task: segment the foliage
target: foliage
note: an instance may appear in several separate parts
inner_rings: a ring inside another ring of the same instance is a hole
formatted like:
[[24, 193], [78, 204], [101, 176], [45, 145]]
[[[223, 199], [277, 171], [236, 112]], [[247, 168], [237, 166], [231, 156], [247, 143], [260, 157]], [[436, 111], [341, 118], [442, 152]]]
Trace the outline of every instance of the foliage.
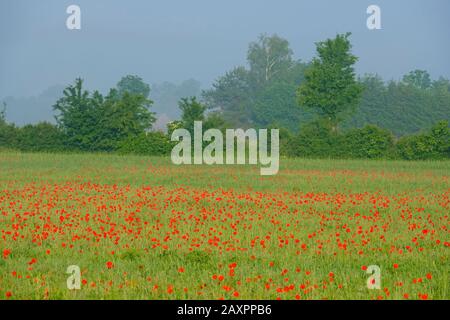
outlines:
[[406, 136], [400, 139], [397, 143], [397, 151], [400, 157], [408, 160], [441, 159], [450, 158], [450, 130], [448, 121], [440, 121], [428, 132], [416, 135]]
[[243, 67], [237, 67], [220, 78], [213, 84], [213, 88], [203, 92], [202, 96], [208, 108], [222, 112], [225, 120], [230, 122], [237, 127], [245, 127], [249, 125], [251, 117], [251, 89], [249, 72]]
[[311, 117], [306, 116], [302, 119], [304, 112], [298, 109], [296, 103], [295, 90], [303, 79], [306, 65], [293, 59], [293, 53], [289, 45], [288, 41], [275, 34], [271, 36], [261, 35], [257, 41], [250, 43], [247, 56], [248, 70], [243, 66], [239, 66], [228, 72], [213, 83], [212, 89], [203, 92], [202, 96], [208, 108], [220, 111], [224, 120], [234, 127], [246, 128], [251, 127], [261, 127], [276, 123], [285, 126], [290, 130], [297, 131], [299, 123]]
[[111, 90], [100, 109], [100, 115], [94, 147], [95, 150], [111, 151], [115, 150], [116, 146], [121, 141], [130, 137], [134, 137], [144, 133], [151, 128], [155, 120], [154, 115], [148, 110], [152, 102], [142, 95], [137, 95], [126, 92], [121, 96], [116, 95], [115, 90]]
[[17, 132], [16, 134], [17, 129], [13, 124], [9, 124], [6, 120], [6, 105], [3, 101], [3, 106], [1, 110], [0, 111], [0, 147], [3, 148], [12, 148], [16, 146], [17, 142]]
[[341, 143], [337, 152], [341, 157], [346, 158], [377, 159], [389, 157], [394, 147], [394, 142], [393, 135], [388, 130], [382, 129], [374, 125], [368, 125], [360, 129], [359, 128], [353, 129], [345, 133]]
[[124, 91], [121, 95], [118, 90], [112, 89], [105, 98], [96, 90], [92, 95], [82, 88], [83, 82], [81, 79], [77, 79], [74, 85], [67, 87], [64, 91], [64, 97], [60, 98], [55, 105], [54, 109], [59, 112], [56, 118], [59, 126], [63, 131], [66, 136], [66, 142], [69, 148], [81, 150], [98, 151], [112, 151], [116, 148], [116, 144], [127, 137], [137, 135], [150, 129], [155, 120], [153, 114], [148, 110], [152, 102], [141, 94], [133, 94], [128, 91]]
[[338, 122], [347, 116], [357, 108], [362, 91], [362, 86], [356, 81], [353, 65], [357, 62], [357, 57], [350, 52], [351, 46], [349, 39], [350, 33], [343, 35], [338, 35], [333, 39], [328, 39], [322, 42], [316, 43], [317, 49], [318, 57], [314, 58], [311, 64], [307, 69], [305, 73], [305, 80], [300, 86], [297, 93], [299, 105], [314, 110], [322, 117], [329, 120], [332, 124], [332, 131], [336, 130]]
[[142, 133], [137, 136], [130, 136], [126, 139], [121, 141], [118, 145], [118, 152], [122, 154], [154, 155], [166, 155], [170, 154], [171, 149], [172, 145], [167, 135], [161, 132], [157, 131], [158, 132], [152, 132]]
[[293, 137], [290, 142], [291, 148], [288, 153], [288, 156], [294, 157], [317, 158], [328, 158], [334, 156], [335, 154], [334, 148], [336, 140], [336, 135], [331, 135], [331, 127], [329, 122], [323, 119], [319, 119], [311, 122], [303, 127], [299, 134]]
[[287, 40], [280, 37], [276, 34], [270, 37], [265, 34], [261, 34], [258, 41], [250, 43], [247, 54], [247, 58], [250, 68], [250, 76], [254, 85], [258, 87], [262, 87], [269, 82], [282, 78], [294, 64], [293, 58], [292, 57], [293, 53]]
[[194, 121], [202, 121], [206, 118], [204, 114], [206, 110], [206, 106], [201, 103], [197, 101], [196, 97], [192, 97], [188, 98], [182, 98], [179, 103], [179, 107], [182, 112], [181, 119], [181, 123], [182, 127], [188, 130], [192, 134], [194, 130]]
[[[169, 138], [176, 128], [187, 128], [192, 134], [194, 121], [203, 121], [203, 130], [214, 128], [222, 130], [229, 128], [264, 128], [280, 130], [280, 153], [292, 157], [327, 158], [352, 158], [442, 159], [450, 158], [448, 122], [450, 118], [450, 81], [442, 77], [434, 81], [425, 70], [414, 70], [404, 76], [401, 81], [384, 82], [378, 75], [369, 74], [356, 79], [353, 65], [358, 59], [352, 53], [348, 33], [317, 43], [317, 56], [308, 64], [295, 60], [288, 41], [276, 35], [262, 35], [254, 42], [250, 43], [247, 54], [247, 66], [238, 66], [217, 79], [209, 90], [203, 91], [201, 101], [195, 97], [201, 86], [196, 80], [188, 80], [178, 86], [168, 83], [150, 88], [139, 76], [126, 75], [105, 96], [97, 91], [89, 92], [83, 88], [83, 82], [80, 78], [63, 90], [63, 95], [54, 104], [57, 126], [47, 122], [18, 127], [5, 121], [5, 107], [0, 112], [0, 147], [31, 151], [97, 151], [159, 155], [167, 155], [173, 145]], [[168, 134], [151, 131], [156, 118], [151, 110], [150, 90], [159, 102], [161, 110], [177, 120], [168, 122]], [[178, 103], [179, 110], [170, 113], [168, 109]]]
[[[410, 134], [414, 134], [421, 130], [430, 128], [437, 122], [441, 120], [450, 120], [450, 83], [447, 79], [441, 78], [431, 82], [431, 86], [424, 88], [418, 85], [412, 83], [421, 81], [415, 80], [404, 80], [400, 82], [390, 81], [386, 85], [378, 75], [369, 75], [362, 76], [359, 80], [364, 87], [364, 91], [362, 97], [361, 102], [356, 113], [342, 124], [342, 128], [347, 128], [362, 127], [368, 124], [373, 124], [391, 131], [397, 136], [402, 136]], [[415, 71], [409, 75], [418, 73], [419, 72]]]
[[43, 122], [33, 125], [30, 124], [23, 127], [17, 129], [17, 149], [24, 151], [41, 151], [48, 152], [63, 151], [65, 150], [64, 141], [64, 136], [60, 129], [54, 125], [47, 122]]
[[56, 119], [59, 126], [65, 134], [68, 147], [81, 150], [92, 150], [91, 146], [93, 145], [96, 139], [95, 135], [98, 128], [98, 122], [100, 118], [99, 108], [103, 103], [103, 98], [97, 90], [91, 97], [88, 91], [83, 89], [83, 79], [77, 78], [74, 85], [68, 86], [63, 92], [63, 97], [58, 100], [54, 106], [54, 110], [58, 112]]
[[117, 87], [118, 94], [121, 96], [126, 92], [127, 92], [134, 95], [141, 95], [145, 98], [148, 98], [150, 93], [150, 86], [143, 81], [139, 76], [133, 75], [129, 75], [122, 77], [122, 79], [118, 82]]

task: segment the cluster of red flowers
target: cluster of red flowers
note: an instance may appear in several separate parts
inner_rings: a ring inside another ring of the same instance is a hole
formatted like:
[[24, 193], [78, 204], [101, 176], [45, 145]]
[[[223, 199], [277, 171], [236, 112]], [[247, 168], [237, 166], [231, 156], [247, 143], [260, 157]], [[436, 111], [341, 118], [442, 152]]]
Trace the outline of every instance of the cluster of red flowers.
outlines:
[[[391, 256], [389, 273], [403, 272], [403, 262], [411, 260], [414, 256], [440, 254], [448, 250], [449, 192], [437, 195], [409, 197], [403, 194], [396, 196], [385, 196], [379, 193], [339, 193], [331, 194], [320, 192], [243, 192], [230, 189], [204, 190], [191, 187], [170, 187], [156, 186], [137, 187], [83, 183], [62, 184], [33, 184], [5, 192], [0, 201], [0, 237], [3, 259], [12, 267], [11, 260], [27, 264], [28, 272], [43, 262], [68, 252], [72, 255], [98, 254], [98, 248], [105, 248], [113, 256], [136, 246], [141, 253], [154, 257], [162, 252], [174, 250], [185, 253], [197, 251], [213, 253], [224, 258], [242, 256], [256, 266], [254, 275], [238, 272], [242, 266], [240, 260], [224, 264], [225, 269], [209, 275], [209, 279], [218, 283], [228, 298], [254, 298], [246, 294], [244, 283], [254, 284], [261, 280], [261, 292], [271, 292], [267, 296], [299, 299], [319, 290], [327, 292], [344, 288], [349, 280], [338, 269], [322, 267], [326, 273], [320, 274], [312, 268], [303, 272], [298, 265], [283, 264], [283, 257], [298, 256], [299, 263], [304, 259], [321, 261], [322, 257], [343, 257], [371, 264], [371, 256]], [[111, 258], [102, 262], [104, 272], [119, 272], [121, 261]], [[33, 256], [23, 257], [15, 253], [15, 248], [25, 245], [29, 246]], [[426, 287], [420, 287], [413, 294], [422, 300], [430, 297], [423, 291]], [[153, 286], [166, 288], [165, 294], [177, 292], [176, 285]], [[188, 266], [176, 266], [177, 276], [188, 273]], [[413, 277], [413, 284], [423, 283], [423, 279], [413, 274], [400, 274]], [[3, 286], [0, 290], [9, 299], [13, 293]], [[420, 275], [429, 281], [433, 279], [431, 272]], [[396, 279], [393, 283], [410, 283], [406, 278]], [[393, 288], [384, 290], [384, 297], [391, 296]], [[199, 284], [200, 292], [204, 293], [210, 287]], [[188, 295], [186, 284], [178, 289]], [[402, 297], [409, 298], [413, 293], [403, 293]], [[87, 278], [82, 280], [83, 285], [88, 286]], [[362, 274], [357, 264], [355, 272]], [[361, 269], [366, 272], [367, 266], [362, 264]], [[90, 287], [96, 287], [96, 282], [90, 282]], [[280, 266], [279, 271], [270, 271]]]

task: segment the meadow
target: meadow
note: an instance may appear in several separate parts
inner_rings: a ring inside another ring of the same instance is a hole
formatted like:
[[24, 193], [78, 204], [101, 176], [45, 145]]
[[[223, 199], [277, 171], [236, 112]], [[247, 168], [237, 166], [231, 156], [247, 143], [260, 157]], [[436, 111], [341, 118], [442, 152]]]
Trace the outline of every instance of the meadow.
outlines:
[[[91, 154], [57, 154], [23, 153], [3, 151], [0, 156], [0, 299], [450, 299], [449, 263], [450, 161], [385, 161], [280, 159], [280, 172], [274, 176], [260, 176], [259, 166], [237, 165], [208, 166], [172, 165], [169, 158]], [[68, 290], [66, 269], [71, 265], [78, 265], [81, 271], [81, 290]], [[375, 264], [381, 268], [381, 289], [368, 289], [366, 268]]]

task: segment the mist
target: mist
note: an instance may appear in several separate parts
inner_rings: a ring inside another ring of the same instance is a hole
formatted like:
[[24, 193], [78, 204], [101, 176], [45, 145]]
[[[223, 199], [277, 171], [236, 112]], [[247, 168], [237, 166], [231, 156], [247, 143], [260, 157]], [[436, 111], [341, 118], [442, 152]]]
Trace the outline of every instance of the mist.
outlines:
[[[315, 43], [342, 32], [352, 32], [353, 52], [360, 58], [356, 66], [358, 74], [376, 73], [386, 80], [399, 78], [413, 69], [426, 69], [434, 78], [450, 76], [450, 44], [448, 40], [450, 25], [450, 2], [443, 0], [428, 1], [414, 0], [389, 1], [385, 0], [370, 1], [352, 0], [342, 1], [320, 0], [312, 2], [294, 0], [274, 1], [249, 0], [245, 1], [232, 0], [224, 1], [197, 0], [189, 1], [173, 0], [131, 1], [107, 0], [45, 0], [39, 1], [8, 0], [0, 2], [0, 99], [10, 104], [6, 115], [10, 121], [21, 123], [51, 120], [51, 105], [57, 91], [80, 77], [84, 79], [87, 88], [105, 92], [116, 84], [124, 74], [137, 74], [152, 86], [160, 86], [165, 82], [180, 85], [188, 79], [195, 79], [203, 90], [209, 88], [215, 79], [236, 66], [245, 65], [248, 45], [262, 33], [276, 34], [288, 40], [296, 58], [306, 62], [315, 55]], [[371, 4], [380, 5], [382, 12], [382, 29], [370, 31], [366, 26], [366, 9]], [[65, 9], [72, 4], [80, 6], [82, 14], [82, 30], [68, 30], [65, 23], [68, 16]]]

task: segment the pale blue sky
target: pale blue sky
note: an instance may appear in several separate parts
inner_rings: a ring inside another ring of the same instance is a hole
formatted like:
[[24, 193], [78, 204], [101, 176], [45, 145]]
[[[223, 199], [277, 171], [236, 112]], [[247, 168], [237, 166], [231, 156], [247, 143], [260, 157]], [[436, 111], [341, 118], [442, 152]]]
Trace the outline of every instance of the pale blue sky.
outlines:
[[[177, 82], [190, 78], [198, 79], [205, 88], [215, 79], [236, 65], [244, 65], [248, 43], [256, 39], [260, 33], [277, 34], [289, 40], [297, 58], [308, 61], [314, 54], [314, 42], [348, 31], [353, 33], [352, 39], [355, 54], [360, 57], [357, 67], [358, 73], [378, 73], [386, 79], [397, 79], [412, 69], [427, 69], [434, 79], [441, 75], [450, 78], [450, 0], [341, 0], [316, 0], [312, 1], [290, 0], [134, 0], [127, 1], [111, 0], [0, 0], [0, 97], [36, 95], [52, 85], [71, 83], [78, 76], [84, 77], [89, 87], [104, 90], [115, 85], [123, 74], [138, 74], [150, 83], [169, 81]], [[70, 31], [66, 29], [66, 7], [71, 4], [78, 4], [82, 11], [82, 31]], [[371, 4], [378, 4], [382, 10], [382, 30], [370, 31], [366, 28], [366, 8]]]

